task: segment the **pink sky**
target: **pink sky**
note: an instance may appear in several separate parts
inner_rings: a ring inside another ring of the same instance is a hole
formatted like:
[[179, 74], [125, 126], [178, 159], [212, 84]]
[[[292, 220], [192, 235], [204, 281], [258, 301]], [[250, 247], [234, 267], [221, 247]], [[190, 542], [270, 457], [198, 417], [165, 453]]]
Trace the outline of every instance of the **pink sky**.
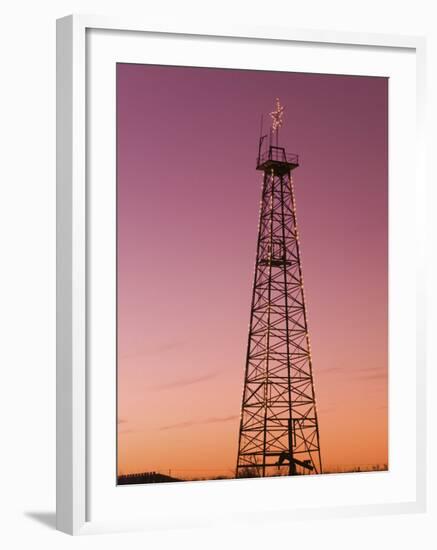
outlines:
[[319, 421], [322, 458], [325, 468], [353, 464], [387, 464], [387, 79], [378, 78], [118, 64], [117, 69], [118, 223], [118, 359], [119, 473], [154, 470], [206, 476], [232, 472], [236, 462], [238, 427], [244, 370], [262, 174], [255, 171], [260, 114], [272, 111], [277, 96], [286, 107], [281, 139], [288, 151], [300, 154], [301, 166], [293, 173], [294, 178]]

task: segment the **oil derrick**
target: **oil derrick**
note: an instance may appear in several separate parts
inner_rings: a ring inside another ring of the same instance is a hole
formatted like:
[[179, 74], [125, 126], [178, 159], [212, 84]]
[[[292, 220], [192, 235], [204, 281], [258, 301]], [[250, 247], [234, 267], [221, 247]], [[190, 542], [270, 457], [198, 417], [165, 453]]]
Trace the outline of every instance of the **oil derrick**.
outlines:
[[302, 271], [300, 247], [292, 172], [300, 165], [297, 154], [289, 154], [279, 143], [279, 129], [282, 124], [283, 109], [277, 98], [275, 111], [271, 114], [273, 121], [269, 136], [260, 136], [256, 169], [263, 173], [263, 180], [258, 231], [256, 259], [252, 296], [237, 458], [236, 477], [250, 477], [274, 475], [281, 466], [288, 465], [288, 475], [304, 473], [322, 473], [318, 423], [313, 380], [312, 363]]

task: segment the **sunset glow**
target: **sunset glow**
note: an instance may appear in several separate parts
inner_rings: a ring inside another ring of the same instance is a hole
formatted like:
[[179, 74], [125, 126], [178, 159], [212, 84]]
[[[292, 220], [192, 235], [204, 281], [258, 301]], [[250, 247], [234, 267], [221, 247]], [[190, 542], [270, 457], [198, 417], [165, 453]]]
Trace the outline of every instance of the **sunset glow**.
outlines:
[[261, 113], [269, 113], [277, 96], [286, 107], [286, 121], [282, 124], [280, 140], [290, 152], [299, 154], [300, 166], [293, 172], [320, 433], [321, 451], [325, 470], [338, 471], [388, 465], [388, 258], [387, 78], [117, 64], [118, 377], [118, 474], [155, 471], [182, 478], [233, 477], [235, 468], [262, 175], [255, 168]]

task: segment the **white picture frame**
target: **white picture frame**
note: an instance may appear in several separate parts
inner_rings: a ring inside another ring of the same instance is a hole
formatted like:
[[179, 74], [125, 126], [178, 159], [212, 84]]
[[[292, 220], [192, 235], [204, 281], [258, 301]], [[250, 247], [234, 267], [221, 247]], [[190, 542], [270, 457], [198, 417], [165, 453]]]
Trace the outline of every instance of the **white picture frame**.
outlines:
[[[206, 517], [191, 521], [189, 511], [185, 510], [178, 521], [176, 513], [165, 516], [158, 509], [152, 521], [145, 516], [119, 517], [106, 512], [95, 521], [90, 512], [90, 487], [93, 469], [90, 447], [89, 412], [92, 406], [90, 388], [90, 360], [92, 344], [89, 328], [90, 304], [90, 258], [93, 248], [89, 246], [90, 207], [88, 183], [90, 174], [89, 151], [87, 141], [87, 119], [91, 105], [87, 83], [90, 69], [87, 34], [93, 30], [156, 36], [165, 41], [173, 37], [221, 38], [231, 45], [233, 41], [241, 40], [276, 44], [313, 44], [319, 47], [335, 46], [360, 48], [364, 51], [375, 48], [414, 54], [416, 68], [414, 85], [417, 101], [414, 114], [416, 159], [413, 177], [417, 208], [411, 214], [414, 224], [414, 240], [418, 244], [415, 266], [416, 291], [414, 305], [417, 317], [408, 325], [416, 334], [415, 353], [415, 435], [414, 456], [415, 460], [413, 497], [390, 499], [385, 502], [313, 507], [300, 509], [280, 502], [274, 516], [284, 520], [292, 510], [295, 519], [354, 515], [424, 511], [426, 498], [425, 430], [426, 420], [425, 385], [425, 344], [424, 251], [419, 242], [425, 228], [418, 213], [424, 213], [425, 179], [423, 134], [424, 112], [425, 45], [424, 38], [416, 37], [295, 30], [280, 28], [192, 28], [181, 29], [113, 18], [75, 15], [58, 20], [57, 25], [57, 529], [70, 534], [76, 534], [137, 528], [145, 529], [158, 525], [208, 525]], [[197, 487], [181, 495], [188, 505], [196, 499], [206, 499], [210, 485], [198, 482]], [[269, 510], [253, 508], [244, 518], [255, 521], [257, 517], [273, 517]], [[158, 489], [168, 498], [168, 491], [181, 491], [181, 488], [153, 487], [153, 498], [159, 500]], [[244, 480], [249, 500], [256, 481]], [[277, 480], [270, 480], [274, 483], [267, 490], [273, 495], [280, 490]], [[225, 501], [227, 484], [219, 484], [217, 490]], [[332, 476], [328, 484], [338, 483], [338, 476]], [[218, 521], [229, 520], [225, 513]], [[112, 391], [103, 385], [101, 392]], [[103, 406], [114, 406], [111, 400]], [[174, 55], [169, 49], [168, 60]]]

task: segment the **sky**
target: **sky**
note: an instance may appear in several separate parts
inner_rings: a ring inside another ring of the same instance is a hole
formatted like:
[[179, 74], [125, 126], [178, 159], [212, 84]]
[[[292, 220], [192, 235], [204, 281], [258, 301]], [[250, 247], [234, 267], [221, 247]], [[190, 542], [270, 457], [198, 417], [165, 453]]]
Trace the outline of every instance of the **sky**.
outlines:
[[387, 151], [388, 79], [373, 77], [117, 64], [117, 155], [118, 429], [118, 474], [155, 471], [188, 477], [231, 475], [235, 469], [262, 176], [255, 167], [262, 112], [265, 130], [277, 96], [286, 109], [279, 139], [288, 151], [299, 154], [300, 166], [293, 172], [320, 435], [323, 468], [334, 470], [388, 463], [387, 371], [388, 351], [388, 177]]

